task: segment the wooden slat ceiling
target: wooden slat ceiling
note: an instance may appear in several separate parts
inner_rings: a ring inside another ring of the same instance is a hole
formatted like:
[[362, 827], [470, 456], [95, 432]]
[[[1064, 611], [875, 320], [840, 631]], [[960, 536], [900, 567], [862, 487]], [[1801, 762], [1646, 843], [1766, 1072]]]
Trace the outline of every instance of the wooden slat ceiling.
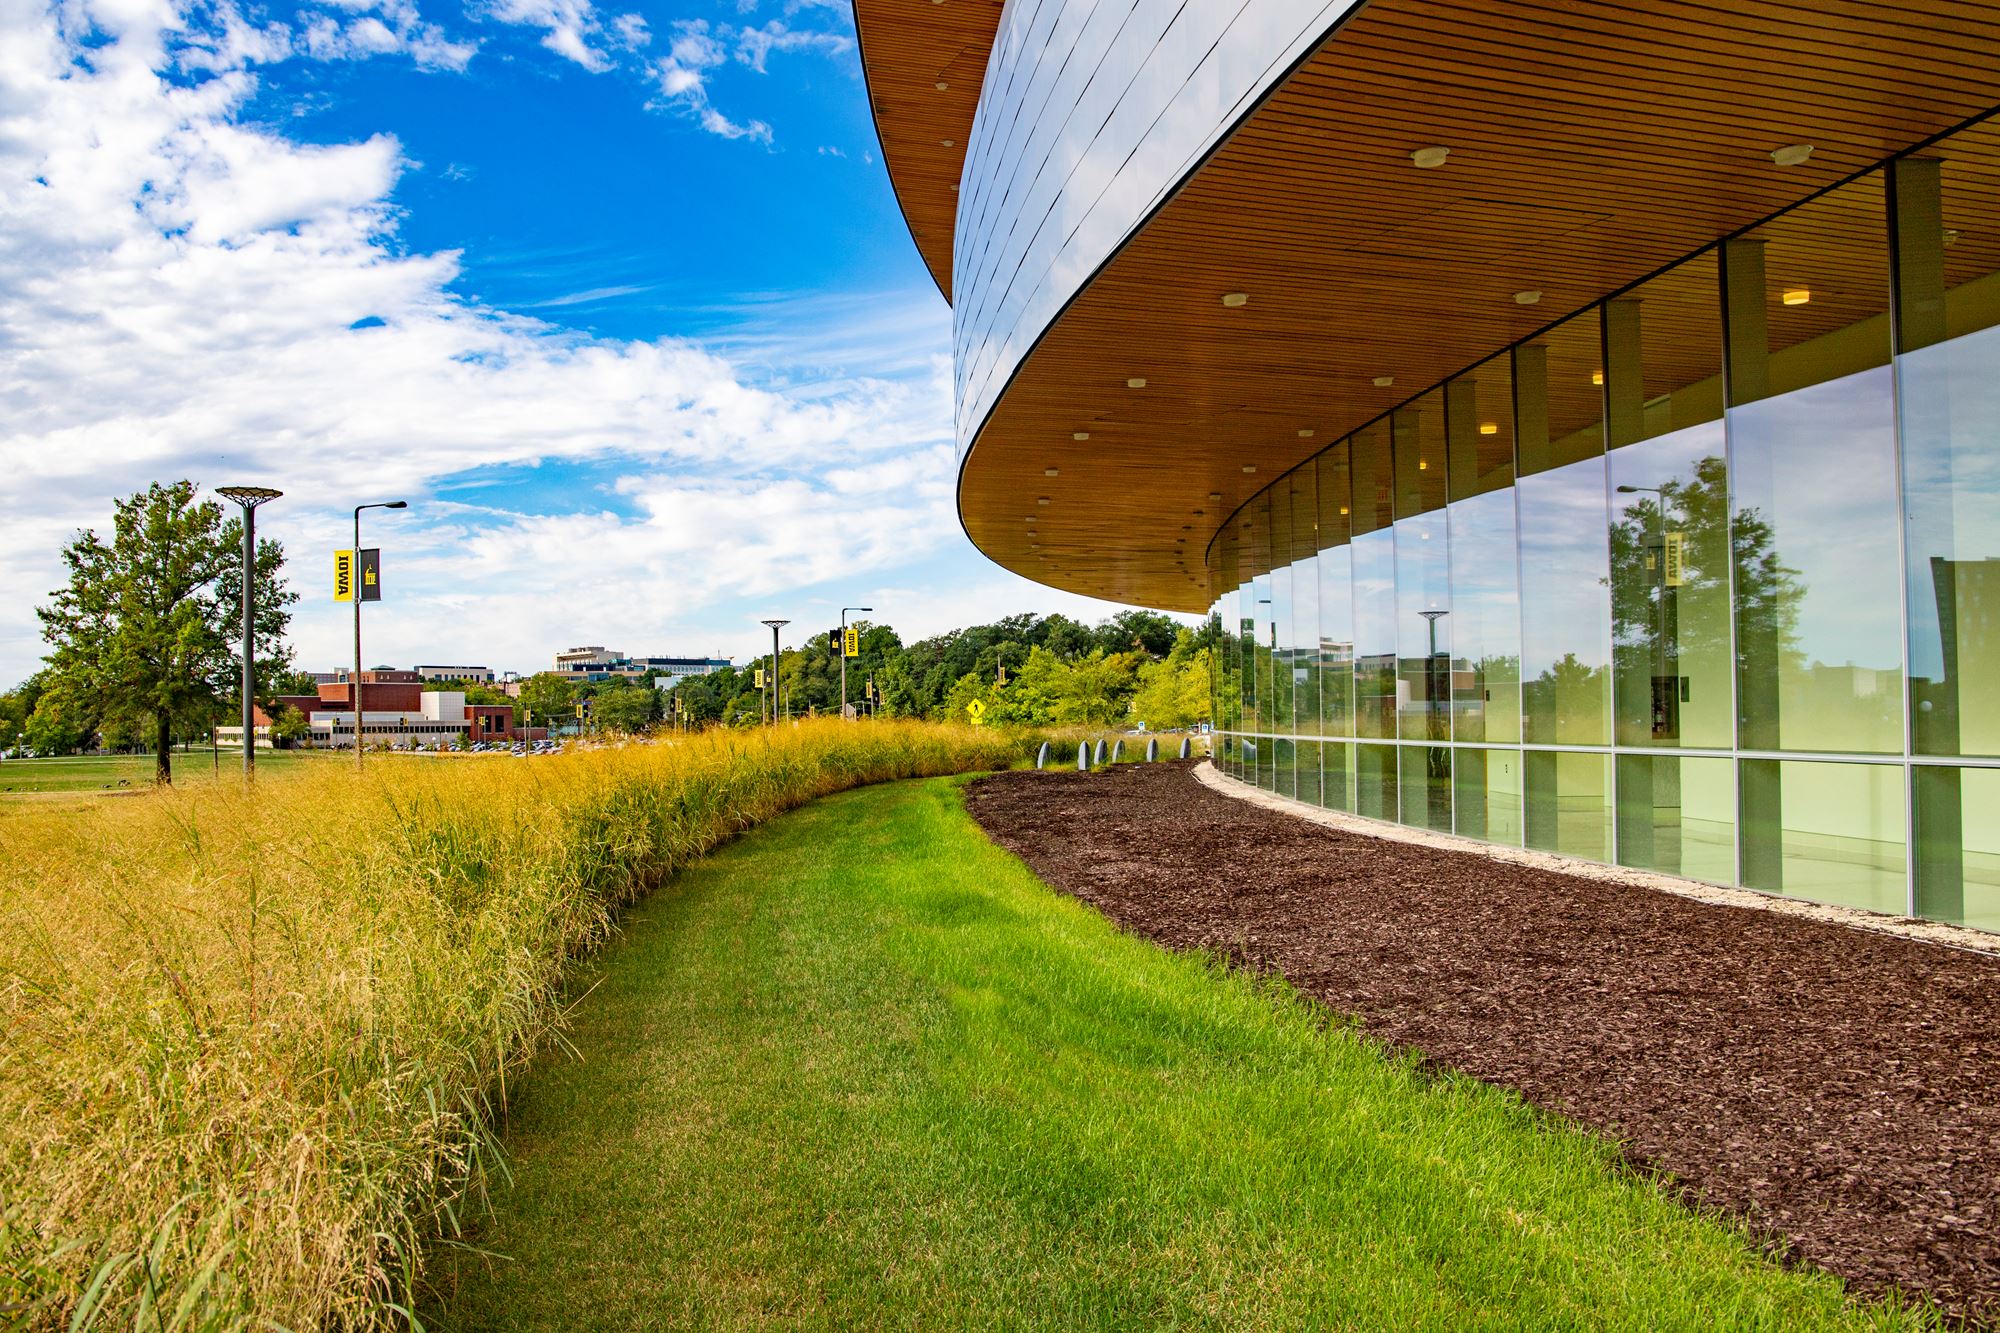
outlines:
[[855, 23], [875, 122], [894, 190], [918, 248], [941, 292], [951, 300], [951, 261], [958, 186], [987, 62], [998, 27], [1003, 0], [854, 0]]
[[[1056, 587], [1170, 609], [1204, 611], [1210, 600], [1201, 557], [1218, 525], [1271, 478], [1418, 392], [1603, 295], [2000, 104], [2000, 2], [1940, 0], [1904, 4], [1533, 0], [1372, 0], [1272, 97], [1103, 270], [1030, 355], [976, 439], [960, 475], [960, 515], [975, 544], [1003, 565]], [[1804, 281], [1821, 253], [1814, 322], [1887, 300], [1851, 267], [1879, 211], [1831, 203], [1787, 232], [1794, 255], [1774, 246], [1772, 282]], [[896, 186], [933, 271], [948, 271], [947, 234], [958, 166], [892, 148], [908, 131], [878, 93], [878, 117]], [[878, 58], [898, 0], [864, 0], [871, 88], [890, 89]], [[1945, 219], [1961, 232], [1956, 267], [1992, 243], [1968, 190]], [[1444, 168], [1415, 170], [1407, 154], [1430, 143], [1453, 149]], [[1775, 167], [1770, 150], [1799, 142], [1816, 146], [1805, 166]], [[916, 1], [911, 13], [984, 5], [985, 0]], [[931, 135], [964, 143], [965, 119]], [[1252, 297], [1240, 310], [1219, 305], [1232, 290]]]

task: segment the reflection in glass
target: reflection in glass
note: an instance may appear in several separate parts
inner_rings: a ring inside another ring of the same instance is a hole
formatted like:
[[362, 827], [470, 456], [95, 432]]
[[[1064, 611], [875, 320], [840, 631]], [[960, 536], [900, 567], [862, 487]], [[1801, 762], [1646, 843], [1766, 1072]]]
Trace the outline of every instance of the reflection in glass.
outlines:
[[1271, 789], [1278, 795], [1290, 797], [1296, 795], [1296, 770], [1298, 746], [1289, 737], [1279, 737], [1269, 742], [1274, 758], [1274, 775]]
[[1723, 424], [1717, 421], [1658, 436], [1614, 451], [1609, 457], [1613, 484], [1611, 542], [1613, 650], [1617, 745], [1728, 748], [1734, 722], [1731, 703], [1728, 496]]
[[1352, 583], [1350, 489], [1348, 470], [1349, 445], [1344, 441], [1330, 449], [1318, 459], [1317, 493], [1321, 550], [1318, 556], [1322, 727], [1325, 734], [1345, 737], [1354, 735], [1354, 638], [1352, 614]]
[[1537, 744], [1600, 745], [1608, 743], [1609, 646], [1608, 559], [1605, 513], [1605, 464], [1601, 455], [1522, 479], [1518, 484], [1522, 619], [1522, 679], [1524, 739]]
[[1297, 780], [1296, 799], [1314, 805], [1323, 803], [1322, 779], [1323, 747], [1320, 741], [1302, 740], [1297, 743], [1297, 758], [1296, 762]]
[[1797, 897], [1900, 915], [1906, 911], [1904, 782], [1901, 765], [1749, 759], [1740, 762], [1741, 881], [1745, 886]]
[[1354, 745], [1347, 743], [1326, 742], [1323, 747], [1321, 804], [1329, 809], [1349, 811], [1354, 810]]
[[1449, 568], [1445, 511], [1439, 510], [1418, 517], [1398, 520], [1394, 528], [1395, 540], [1400, 734], [1404, 739], [1449, 740], [1449, 701], [1452, 690], [1452, 626], [1449, 620]]
[[1360, 744], [1354, 747], [1356, 755], [1355, 794], [1355, 814], [1395, 823], [1399, 817], [1396, 746]]
[[1619, 864], [1724, 884], [1734, 882], [1736, 854], [1734, 831], [1736, 811], [1733, 764], [1728, 758], [1622, 755], [1617, 757], [1617, 850]]
[[1741, 749], [1888, 753], [1902, 749], [1900, 604], [1891, 371], [1880, 368], [1729, 410], [1729, 427], [1734, 494], [1733, 545]]
[[1356, 736], [1393, 739], [1396, 734], [1396, 710], [1398, 687], [1396, 621], [1395, 544], [1393, 530], [1387, 528], [1355, 537], [1350, 546], [1352, 558]]
[[[1309, 464], [1294, 471], [1288, 480], [1292, 513], [1289, 556], [1291, 563], [1292, 629], [1290, 640], [1292, 673], [1294, 681], [1294, 730], [1301, 736], [1319, 735], [1322, 723], [1322, 674], [1320, 670], [1320, 629], [1317, 508], [1315, 494], [1315, 467]], [[1308, 784], [1302, 774], [1299, 788], [1303, 792]]]
[[1453, 775], [1455, 832], [1463, 836], [1511, 846], [1522, 845], [1522, 759], [1519, 750], [1458, 747], [1453, 752]]
[[1525, 843], [1528, 847], [1601, 862], [1611, 860], [1610, 755], [1604, 753], [1525, 751]]
[[1911, 770], [1914, 785], [1916, 845], [1916, 914], [1985, 930], [2000, 931], [2000, 823], [1993, 815], [2000, 807], [2000, 769], [1917, 766]]
[[1444, 746], [1406, 746], [1398, 747], [1399, 781], [1399, 819], [1402, 824], [1444, 832], [1452, 831], [1452, 750]]
[[1514, 492], [1510, 488], [1455, 501], [1448, 510], [1450, 565], [1450, 613], [1452, 735], [1459, 741], [1515, 742], [1520, 739], [1520, 632]]

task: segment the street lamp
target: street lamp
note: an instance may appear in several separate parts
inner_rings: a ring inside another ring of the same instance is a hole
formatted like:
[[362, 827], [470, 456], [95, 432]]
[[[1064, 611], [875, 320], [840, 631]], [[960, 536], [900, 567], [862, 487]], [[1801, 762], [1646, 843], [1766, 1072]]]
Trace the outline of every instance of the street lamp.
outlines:
[[780, 657], [779, 630], [790, 622], [786, 619], [766, 619], [760, 622], [772, 628], [773, 640], [773, 649], [769, 696], [771, 725], [777, 724], [781, 701], [778, 669]]
[[1427, 659], [1427, 702], [1431, 719], [1429, 729], [1431, 739], [1442, 739], [1438, 696], [1437, 661], [1437, 621], [1450, 613], [1446, 609], [1426, 609], [1419, 613], [1427, 622], [1429, 638], [1429, 649]]
[[247, 781], [254, 779], [254, 648], [255, 510], [261, 503], [281, 497], [282, 491], [263, 487], [223, 487], [217, 493], [241, 505], [243, 522], [243, 555], [241, 687], [241, 710], [244, 774]]
[[354, 719], [354, 740], [358, 771], [364, 763], [363, 740], [364, 716], [362, 693], [362, 650], [361, 609], [364, 590], [361, 581], [361, 556], [360, 515], [364, 510], [376, 508], [400, 510], [407, 508], [407, 502], [400, 500], [392, 502], [378, 502], [355, 506], [353, 513], [353, 576], [352, 589], [355, 662], [350, 694]]
[[848, 693], [847, 689], [846, 618], [849, 611], [872, 613], [872, 607], [842, 607], [841, 614], [840, 661], [841, 665], [841, 714], [844, 719], [847, 714], [847, 703]]

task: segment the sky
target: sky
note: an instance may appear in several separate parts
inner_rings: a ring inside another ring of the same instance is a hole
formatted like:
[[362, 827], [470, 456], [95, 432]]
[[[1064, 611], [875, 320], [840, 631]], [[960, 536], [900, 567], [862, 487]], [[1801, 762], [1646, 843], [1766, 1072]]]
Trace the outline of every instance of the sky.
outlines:
[[1038, 586], [983, 559], [961, 533], [953, 504], [948, 311], [910, 242], [878, 156], [845, 0], [691, 0], [597, 7], [593, 0], [341, 0], [268, 6], [152, 0], [0, 1], [0, 687], [36, 670], [43, 649], [33, 611], [63, 579], [60, 549], [82, 527], [108, 531], [113, 501], [159, 479], [275, 486], [286, 494], [260, 511], [259, 532], [284, 542], [298, 601], [291, 634], [300, 667], [327, 670], [353, 658], [347, 607], [331, 602], [332, 561], [359, 503], [405, 498], [408, 511], [366, 515], [363, 544], [383, 548], [385, 601], [366, 610], [368, 664], [456, 663], [532, 672], [570, 645], [600, 644], [638, 654], [753, 654], [769, 647], [763, 617], [790, 617], [794, 634], [837, 624], [842, 605], [867, 605], [908, 639], [1029, 609], [1097, 619], [1118, 608]]

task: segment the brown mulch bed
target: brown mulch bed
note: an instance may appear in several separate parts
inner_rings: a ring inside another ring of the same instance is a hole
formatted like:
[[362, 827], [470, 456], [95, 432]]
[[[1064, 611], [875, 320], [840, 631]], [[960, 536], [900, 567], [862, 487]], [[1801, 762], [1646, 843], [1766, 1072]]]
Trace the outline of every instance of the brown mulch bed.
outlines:
[[1633, 1161], [1667, 1171], [1698, 1198], [1784, 1240], [1792, 1256], [1844, 1276], [1862, 1292], [1919, 1291], [1957, 1315], [1984, 1323], [2000, 1315], [2000, 959], [1776, 913], [1709, 905], [1659, 892], [1325, 828], [1213, 792], [1177, 763], [1121, 766], [1101, 773], [1013, 772], [978, 781], [967, 794], [970, 811], [995, 842], [1022, 857], [1045, 881], [1098, 908], [1123, 928], [1172, 948], [1220, 950], [1252, 968], [1275, 970], [1379, 1037], [1615, 1135]]

